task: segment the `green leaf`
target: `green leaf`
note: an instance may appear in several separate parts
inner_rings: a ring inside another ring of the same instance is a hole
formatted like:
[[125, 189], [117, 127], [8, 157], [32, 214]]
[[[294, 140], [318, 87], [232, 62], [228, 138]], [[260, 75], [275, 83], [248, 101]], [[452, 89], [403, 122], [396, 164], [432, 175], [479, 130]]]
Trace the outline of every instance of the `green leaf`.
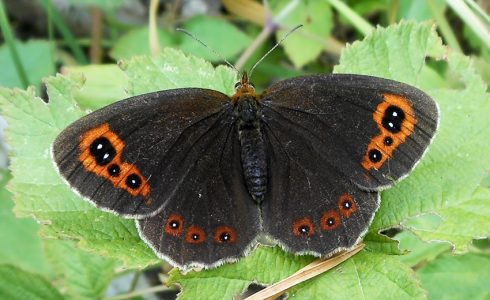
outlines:
[[422, 299], [426, 298], [426, 292], [421, 288], [419, 283], [415, 278], [413, 271], [407, 266], [402, 263], [394, 256], [385, 255], [385, 254], [362, 251], [337, 267], [321, 275], [314, 279], [301, 284], [289, 291], [290, 299]]
[[[201, 15], [192, 18], [184, 23], [184, 28], [206, 44], [209, 48], [219, 52], [225, 59], [231, 59], [240, 53], [250, 44], [251, 40], [248, 36], [229, 22], [223, 19]], [[222, 59], [208, 49], [199, 44], [197, 41], [187, 36], [182, 36], [179, 49], [189, 54], [195, 55], [213, 62], [220, 61]]]
[[442, 253], [447, 252], [452, 250], [452, 246], [446, 242], [433, 242], [427, 243], [420, 240], [420, 238], [413, 233], [407, 230], [405, 230], [398, 234], [394, 238], [400, 242], [400, 248], [410, 252], [405, 255], [398, 256], [400, 260], [411, 267], [415, 267], [419, 265], [424, 264], [433, 260]]
[[229, 95], [234, 94], [234, 85], [237, 80], [235, 71], [225, 66], [221, 65], [215, 68], [208, 62], [200, 58], [185, 55], [180, 51], [170, 48], [166, 48], [162, 50], [162, 55], [134, 57], [131, 61], [122, 61], [120, 65], [126, 73], [129, 79], [129, 86], [127, 89], [130, 95], [137, 95], [145, 93], [174, 88], [195, 87], [214, 89]]
[[343, 73], [362, 74], [381, 77], [395, 80], [418, 86], [422, 68], [425, 64], [425, 58], [429, 56], [439, 59], [444, 55], [445, 49], [442, 45], [441, 40], [437, 35], [434, 28], [427, 23], [404, 22], [385, 28], [379, 28], [370, 35], [361, 41], [357, 41], [343, 49], [339, 65], [335, 66], [334, 73]]
[[45, 243], [46, 247], [47, 257], [53, 266], [57, 276], [56, 285], [70, 299], [99, 299], [103, 298], [105, 291], [112, 280], [114, 275], [114, 269], [116, 266], [116, 261], [112, 259], [107, 259], [82, 250], [77, 248], [72, 241], [46, 240]]
[[74, 92], [74, 99], [82, 108], [96, 109], [125, 98], [127, 94], [124, 89], [128, 81], [127, 77], [120, 69], [117, 65], [107, 64], [107, 65], [68, 66], [63, 68], [63, 74], [70, 76], [74, 76], [70, 74], [82, 74], [84, 81], [83, 86]]
[[[395, 257], [367, 251], [363, 251], [335, 268], [313, 279], [299, 285], [289, 291], [290, 299], [376, 299], [380, 298], [393, 299], [413, 299], [424, 298], [424, 292], [413, 278], [413, 272], [405, 265], [398, 261]], [[183, 289], [179, 299], [196, 299], [204, 296], [210, 299], [229, 299], [245, 291], [249, 284], [255, 282], [268, 285], [278, 281], [293, 273], [313, 260], [311, 256], [295, 256], [284, 252], [277, 247], [259, 247], [255, 252], [237, 263], [225, 265], [218, 269], [198, 272], [190, 272], [183, 276], [176, 268], [172, 272], [168, 284], [179, 283]]]
[[327, 1], [300, 1], [294, 9], [284, 11], [287, 6], [292, 4], [290, 0], [279, 0], [272, 3], [274, 12], [283, 12], [286, 14], [283, 19], [281, 13], [276, 17], [279, 17], [279, 22], [286, 30], [279, 30], [276, 35], [278, 40], [282, 39], [288, 31], [301, 23], [304, 26], [286, 39], [282, 45], [286, 53], [297, 68], [301, 67], [317, 58], [325, 47], [325, 42], [329, 36], [333, 26], [333, 20], [332, 13]]
[[193, 271], [189, 272], [184, 275], [177, 269], [173, 269], [170, 273], [170, 278], [167, 285], [178, 283], [183, 288], [179, 299], [197, 299], [201, 298], [214, 299], [230, 299], [235, 295], [242, 293], [253, 281], [264, 284], [270, 284], [280, 280], [295, 272], [305, 265], [311, 262], [313, 258], [309, 256], [302, 256], [298, 257], [284, 252], [278, 247], [273, 247], [261, 246], [248, 256], [244, 258], [237, 263], [231, 264], [226, 264], [217, 269], [197, 272]]
[[434, 18], [431, 6], [432, 5], [434, 10], [439, 10], [443, 12], [446, 7], [446, 0], [401, 0], [398, 11], [398, 20], [409, 20], [422, 21], [429, 20]]
[[423, 287], [427, 289], [429, 294], [429, 299], [489, 299], [490, 295], [490, 286], [488, 280], [490, 277], [490, 256], [487, 254], [480, 254], [471, 253], [460, 256], [447, 255], [435, 260], [424, 267], [417, 273], [422, 283]]
[[[52, 51], [53, 47], [51, 43], [47, 41], [36, 40], [32, 40], [25, 43], [21, 42], [16, 42], [16, 47], [21, 61], [25, 69], [28, 70], [27, 75], [30, 84], [34, 85], [39, 88], [42, 78], [55, 73]], [[17, 76], [17, 72], [8, 48], [5, 44], [0, 47], [0, 66], [2, 66], [2, 72], [0, 72], [0, 86], [9, 87], [21, 87], [22, 85], [20, 80]]]
[[73, 93], [81, 88], [82, 81], [80, 77], [69, 78], [58, 75], [50, 78], [46, 82], [50, 101], [48, 105], [35, 96], [34, 89], [30, 88], [27, 91], [0, 89], [0, 108], [8, 124], [6, 133], [7, 141], [12, 148], [11, 155], [11, 168], [13, 176], [9, 186], [16, 204], [15, 211], [20, 216], [33, 216], [40, 222], [50, 226], [43, 226], [41, 233], [45, 237], [80, 240], [82, 246], [91, 249], [97, 249], [108, 256], [122, 259], [127, 267], [142, 267], [158, 261], [152, 252], [140, 239], [133, 221], [120, 218], [109, 213], [104, 213], [88, 204], [73, 193], [56, 172], [51, 161], [50, 147], [53, 140], [68, 124], [84, 115], [73, 100]]
[[11, 176], [3, 169], [0, 173], [0, 240], [3, 245], [9, 245], [6, 247], [0, 247], [0, 264], [8, 263], [20, 267], [25, 270], [32, 272], [40, 273], [47, 275], [50, 271], [45, 259], [41, 240], [37, 234], [39, 226], [35, 221], [29, 218], [19, 219], [14, 216], [12, 209], [14, 205], [11, 199], [11, 194], [5, 189], [5, 185]]
[[[149, 30], [147, 26], [145, 26], [140, 28], [134, 29], [122, 36], [118, 39], [110, 52], [110, 56], [116, 60], [129, 58], [133, 56], [140, 55], [146, 55], [150, 54], [149, 37]], [[166, 31], [161, 29], [157, 30], [159, 42], [161, 47], [166, 47], [176, 45], [176, 41], [172, 35]]]
[[43, 300], [48, 299], [53, 300], [64, 299], [62, 295], [48, 282], [43, 278], [38, 275], [33, 274], [13, 266], [2, 264], [0, 267], [0, 299], [12, 299], [35, 300]]

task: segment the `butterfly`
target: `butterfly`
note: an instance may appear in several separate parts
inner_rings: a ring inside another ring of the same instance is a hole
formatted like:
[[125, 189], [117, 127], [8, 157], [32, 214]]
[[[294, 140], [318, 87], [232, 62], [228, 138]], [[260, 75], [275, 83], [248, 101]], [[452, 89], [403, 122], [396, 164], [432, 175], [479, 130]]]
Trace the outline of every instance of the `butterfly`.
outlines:
[[277, 82], [259, 94], [244, 72], [231, 97], [217, 91], [199, 88], [185, 88], [160, 91], [128, 98], [91, 113], [71, 124], [59, 134], [52, 146], [52, 156], [60, 174], [74, 190], [100, 209], [128, 218], [135, 219], [140, 236], [158, 256], [181, 268], [197, 266], [208, 268], [239, 259], [255, 247], [259, 236], [266, 235], [288, 251], [297, 254], [310, 254], [323, 257], [354, 246], [366, 232], [379, 206], [379, 193], [407, 175], [424, 155], [436, 132], [439, 116], [437, 104], [426, 94], [415, 87], [395, 81], [369, 76], [346, 74], [324, 74], [292, 78]]

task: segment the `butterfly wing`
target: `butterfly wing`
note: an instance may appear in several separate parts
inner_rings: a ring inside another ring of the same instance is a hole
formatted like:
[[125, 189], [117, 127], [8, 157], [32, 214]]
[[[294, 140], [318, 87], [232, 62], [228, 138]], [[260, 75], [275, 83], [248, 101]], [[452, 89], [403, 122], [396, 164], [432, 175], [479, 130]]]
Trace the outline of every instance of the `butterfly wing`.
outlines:
[[129, 98], [96, 111], [76, 121], [66, 128], [55, 140], [52, 147], [53, 158], [59, 172], [72, 188], [99, 208], [129, 217], [139, 217], [155, 214], [163, 205], [181, 182], [184, 172], [169, 162], [169, 158], [175, 155], [175, 151], [189, 151], [199, 137], [209, 131], [226, 112], [230, 110], [231, 105], [227, 96], [218, 92], [201, 89], [179, 89], [152, 93]]
[[184, 160], [182, 165], [189, 169], [188, 175], [184, 179], [186, 184], [180, 186], [161, 212], [153, 217], [136, 221], [140, 234], [159, 256], [177, 266], [184, 268], [192, 266], [199, 266], [212, 267], [228, 261], [233, 261], [244, 255], [254, 243], [255, 239], [261, 228], [258, 206], [252, 200], [245, 186], [241, 172], [240, 151], [240, 146], [234, 124], [226, 120], [227, 125], [219, 126], [223, 129], [218, 132], [209, 132], [205, 138], [208, 142], [202, 141], [197, 147], [204, 147], [208, 149], [205, 155], [201, 155], [191, 163]]
[[[422, 156], [433, 137], [437, 126], [438, 113], [436, 104], [424, 93], [407, 85], [383, 79], [356, 75], [322, 75], [296, 78], [279, 82], [265, 91], [262, 98], [263, 130], [268, 142], [268, 152], [270, 159], [270, 192], [262, 207], [264, 230], [289, 250], [298, 253], [309, 253], [317, 255], [326, 255], [354, 245], [367, 229], [379, 205], [379, 190], [388, 187], [408, 173]], [[388, 136], [392, 143], [383, 143]], [[373, 149], [377, 150], [378, 157], [372, 153]]]
[[399, 82], [368, 76], [343, 74], [300, 77], [279, 82], [264, 92], [262, 102], [271, 117], [278, 118], [285, 127], [292, 128], [304, 134], [303, 140], [306, 146], [316, 149], [318, 154], [316, 158], [334, 168], [343, 176], [366, 190], [381, 190], [390, 186], [408, 174], [420, 159], [434, 136], [438, 123], [438, 109], [436, 104], [428, 95], [413, 87]]

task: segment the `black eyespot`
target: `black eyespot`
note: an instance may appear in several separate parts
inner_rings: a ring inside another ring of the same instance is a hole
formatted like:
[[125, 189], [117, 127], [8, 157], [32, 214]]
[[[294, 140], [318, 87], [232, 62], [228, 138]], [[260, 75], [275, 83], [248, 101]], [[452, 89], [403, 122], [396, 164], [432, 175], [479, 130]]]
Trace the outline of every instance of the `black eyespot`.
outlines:
[[178, 221], [172, 220], [169, 224], [172, 229], [178, 229], [180, 227], [180, 223]]
[[112, 161], [116, 154], [116, 151], [108, 139], [104, 137], [99, 137], [92, 142], [89, 149], [91, 154], [94, 158], [97, 164], [102, 166], [106, 165]]
[[382, 154], [379, 150], [375, 149], [371, 149], [368, 154], [369, 155], [369, 159], [373, 162], [376, 163], [382, 160]]
[[138, 189], [140, 186], [142, 182], [140, 176], [139, 176], [136, 174], [130, 174], [126, 179], [126, 184], [129, 188], [134, 189]]
[[300, 226], [299, 230], [302, 235], [308, 235], [310, 230], [309, 226], [303, 225], [301, 226]]
[[119, 165], [114, 164], [110, 165], [107, 169], [110, 176], [114, 177], [118, 177], [120, 173], [120, 167], [118, 166]]
[[392, 138], [388, 136], [389, 137], [385, 137], [384, 142], [385, 145], [387, 146], [391, 146], [393, 144], [393, 140]]
[[192, 240], [197, 241], [199, 240], [199, 235], [197, 234], [192, 234], [192, 238], [191, 236]]
[[345, 201], [343, 204], [344, 209], [350, 209], [352, 205], [351, 204], [349, 201]]
[[227, 232], [223, 232], [220, 236], [220, 238], [219, 236], [220, 241], [225, 242], [227, 242], [231, 239], [231, 235]]
[[333, 218], [328, 218], [326, 223], [327, 223], [328, 226], [331, 226], [335, 225], [335, 219]]
[[403, 122], [405, 119], [405, 114], [403, 110], [396, 106], [391, 105], [385, 110], [384, 115], [382, 120], [382, 124], [384, 128], [393, 133], [397, 133], [401, 131], [402, 126]]

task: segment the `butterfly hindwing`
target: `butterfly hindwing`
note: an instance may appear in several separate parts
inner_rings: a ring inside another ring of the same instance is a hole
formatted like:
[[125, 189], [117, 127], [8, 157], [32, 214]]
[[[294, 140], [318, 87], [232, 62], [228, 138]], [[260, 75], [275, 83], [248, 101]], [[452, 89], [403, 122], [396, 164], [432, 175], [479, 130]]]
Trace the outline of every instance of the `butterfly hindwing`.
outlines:
[[[52, 147], [54, 161], [62, 177], [81, 195], [99, 207], [129, 217], [137, 218], [154, 214], [160, 209], [177, 183], [170, 185], [160, 184], [170, 178], [177, 181], [185, 175], [177, 166], [169, 167], [170, 162], [164, 158], [174, 154], [172, 149], [177, 147], [183, 151], [188, 151], [192, 146], [192, 138], [208, 131], [209, 129], [230, 105], [228, 96], [218, 92], [201, 89], [178, 89], [147, 94], [130, 98], [105, 107], [78, 120], [66, 128], [56, 139]], [[189, 139], [182, 139], [183, 135]]]
[[172, 159], [179, 162], [181, 167], [188, 170], [187, 175], [183, 177], [184, 183], [177, 188], [174, 195], [169, 198], [161, 212], [153, 217], [137, 221], [140, 234], [159, 256], [183, 268], [191, 266], [204, 266], [209, 267], [218, 265], [226, 261], [235, 260], [242, 256], [252, 245], [261, 228], [258, 206], [253, 202], [245, 186], [240, 166], [240, 146], [234, 124], [224, 117], [215, 129], [211, 130], [197, 142], [190, 151], [194, 149], [207, 149], [203, 154], [176, 157]]
[[379, 205], [379, 193], [363, 191], [328, 165], [322, 164], [316, 159], [318, 155], [317, 150], [303, 145], [300, 132], [293, 129], [287, 130], [286, 123], [273, 119], [264, 119], [266, 137], [268, 141], [271, 174], [269, 195], [262, 205], [262, 210], [264, 231], [270, 235], [289, 251], [296, 253], [308, 253], [318, 256], [335, 253], [340, 250], [352, 247], [367, 229]]
[[317, 160], [320, 166], [335, 168], [340, 176], [353, 182], [365, 190], [380, 190], [390, 186], [397, 180], [408, 174], [420, 159], [434, 136], [438, 123], [438, 109], [436, 103], [423, 92], [409, 85], [385, 79], [359, 75], [336, 74], [299, 77], [278, 82], [265, 91], [262, 97], [262, 105], [269, 111], [268, 118], [277, 119], [286, 130], [293, 130], [301, 134], [304, 146], [316, 149], [317, 156], [310, 158]]

